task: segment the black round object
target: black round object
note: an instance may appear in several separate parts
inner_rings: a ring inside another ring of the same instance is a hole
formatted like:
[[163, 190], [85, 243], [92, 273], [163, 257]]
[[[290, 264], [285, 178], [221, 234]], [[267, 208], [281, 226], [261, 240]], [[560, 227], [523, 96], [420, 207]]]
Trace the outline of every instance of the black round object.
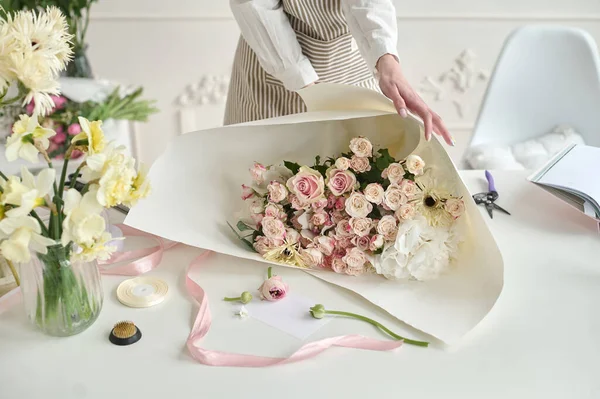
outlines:
[[130, 337], [126, 338], [120, 338], [114, 335], [114, 333], [111, 329], [111, 333], [109, 337], [110, 342], [116, 345], [121, 346], [125, 346], [130, 345], [135, 343], [141, 339], [142, 335], [141, 331], [136, 327], [136, 331], [134, 335]]

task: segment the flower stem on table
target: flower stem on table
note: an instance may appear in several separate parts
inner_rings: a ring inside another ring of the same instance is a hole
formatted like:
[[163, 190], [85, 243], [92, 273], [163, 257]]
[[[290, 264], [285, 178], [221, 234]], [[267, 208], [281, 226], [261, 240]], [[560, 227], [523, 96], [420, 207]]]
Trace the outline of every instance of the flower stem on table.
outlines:
[[393, 332], [378, 322], [365, 316], [359, 315], [354, 313], [341, 311], [330, 310], [326, 310], [323, 305], [318, 304], [310, 308], [310, 312], [313, 317], [317, 319], [321, 319], [326, 315], [337, 315], [344, 316], [357, 319], [363, 321], [367, 322], [378, 328], [392, 337], [398, 340], [402, 340], [404, 343], [423, 347], [427, 347], [430, 343], [423, 341], [418, 341], [406, 338], [403, 337]]
[[239, 297], [232, 298], [226, 297], [222, 300], [226, 301], [231, 302], [236, 302], [238, 301], [244, 304], [248, 303], [252, 300], [252, 296], [250, 292], [246, 291], [244, 291]]

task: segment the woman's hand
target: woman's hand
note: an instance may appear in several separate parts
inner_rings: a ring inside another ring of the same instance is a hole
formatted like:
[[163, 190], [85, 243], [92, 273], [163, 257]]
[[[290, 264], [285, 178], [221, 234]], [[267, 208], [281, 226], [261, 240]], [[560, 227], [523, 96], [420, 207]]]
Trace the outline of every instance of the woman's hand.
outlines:
[[399, 114], [403, 117], [407, 117], [407, 109], [421, 117], [424, 123], [425, 135], [426, 140], [430, 140], [432, 131], [443, 137], [447, 144], [454, 146], [454, 140], [446, 128], [440, 116], [431, 110], [414, 90], [403, 75], [400, 65], [396, 58], [392, 54], [387, 54], [378, 59], [377, 68], [379, 75], [379, 84], [382, 91], [386, 96], [392, 100]]

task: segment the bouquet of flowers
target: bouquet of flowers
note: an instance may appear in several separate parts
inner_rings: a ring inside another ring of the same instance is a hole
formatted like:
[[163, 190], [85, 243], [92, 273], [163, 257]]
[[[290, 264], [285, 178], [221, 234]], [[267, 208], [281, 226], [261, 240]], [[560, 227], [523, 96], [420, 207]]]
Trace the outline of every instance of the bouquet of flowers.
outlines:
[[307, 268], [323, 268], [355, 276], [371, 271], [392, 279], [432, 280], [442, 274], [448, 267], [458, 248], [460, 236], [457, 232], [458, 221], [465, 209], [462, 199], [452, 195], [443, 185], [436, 184], [424, 162], [418, 155], [412, 154], [402, 160], [395, 160], [384, 147], [374, 153], [372, 143], [365, 137], [355, 137], [350, 142], [350, 152], [323, 161], [317, 156], [314, 165], [308, 166], [286, 161], [280, 166], [265, 166], [256, 162], [250, 170], [253, 180], [250, 186], [242, 185], [242, 197], [246, 205], [248, 215], [237, 223], [240, 238], [267, 260]]

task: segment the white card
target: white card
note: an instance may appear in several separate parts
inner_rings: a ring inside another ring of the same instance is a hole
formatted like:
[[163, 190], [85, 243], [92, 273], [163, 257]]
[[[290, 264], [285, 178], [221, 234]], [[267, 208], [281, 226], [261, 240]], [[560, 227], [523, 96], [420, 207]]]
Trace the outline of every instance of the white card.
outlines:
[[320, 319], [313, 318], [308, 310], [317, 303], [308, 298], [295, 294], [289, 294], [284, 298], [275, 302], [271, 302], [263, 300], [259, 301], [253, 301], [245, 305], [248, 311], [250, 317], [254, 318], [264, 323], [281, 330], [297, 338], [304, 340], [330, 321], [327, 317]]

